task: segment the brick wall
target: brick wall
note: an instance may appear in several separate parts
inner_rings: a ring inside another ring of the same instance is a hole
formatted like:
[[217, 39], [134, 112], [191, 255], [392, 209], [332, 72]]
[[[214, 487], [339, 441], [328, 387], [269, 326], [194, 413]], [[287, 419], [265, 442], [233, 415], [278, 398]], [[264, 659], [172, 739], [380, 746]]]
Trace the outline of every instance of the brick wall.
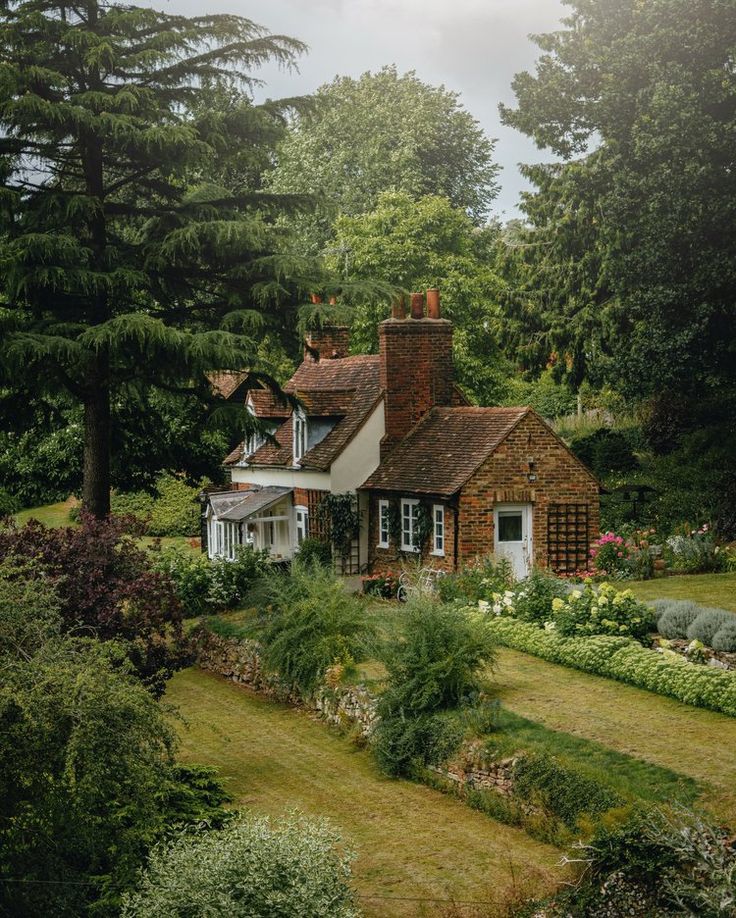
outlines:
[[382, 447], [382, 456], [387, 454], [409, 431], [431, 407], [453, 405], [453, 390], [452, 325], [448, 320], [426, 318], [410, 319], [390, 319], [379, 324], [380, 382], [385, 394], [386, 435]]
[[[598, 535], [600, 526], [599, 485], [594, 479], [565, 447], [538, 416], [529, 413], [473, 476], [461, 492], [459, 507], [459, 554], [461, 563], [492, 552], [494, 544], [493, 508], [496, 503], [531, 503], [533, 507], [533, 551], [535, 565], [548, 566], [548, 511], [550, 504], [585, 505], [588, 511], [588, 545]], [[529, 482], [529, 459], [533, 459], [536, 481]]]
[[421, 562], [437, 569], [452, 571], [455, 567], [455, 547], [456, 511], [451, 505], [440, 499], [429, 499], [424, 496], [408, 494], [399, 496], [388, 493], [371, 492], [369, 506], [369, 555], [370, 569], [375, 572], [400, 569], [402, 563], [413, 563], [420, 559], [416, 553], [401, 552], [399, 539], [392, 532], [388, 549], [378, 548], [379, 534], [379, 522], [378, 501], [384, 499], [400, 509], [400, 497], [412, 498], [416, 497], [426, 504], [430, 512], [434, 504], [442, 504], [444, 508], [445, 538], [445, 556], [431, 555], [431, 544], [421, 557]]
[[[306, 337], [306, 344], [313, 350], [319, 353], [320, 359], [327, 359], [344, 358], [349, 356], [350, 338], [350, 329], [346, 326], [324, 326], [319, 330], [315, 330], [308, 333]], [[305, 360], [315, 359], [309, 350], [305, 348], [304, 355]]]

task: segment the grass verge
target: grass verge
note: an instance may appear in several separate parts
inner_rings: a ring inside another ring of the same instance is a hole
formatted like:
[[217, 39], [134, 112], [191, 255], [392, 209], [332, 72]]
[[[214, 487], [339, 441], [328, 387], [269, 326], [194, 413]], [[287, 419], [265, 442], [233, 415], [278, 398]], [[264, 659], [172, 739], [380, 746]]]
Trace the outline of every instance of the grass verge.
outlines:
[[626, 582], [622, 584], [622, 588], [630, 588], [638, 598], [643, 600], [666, 599], [686, 599], [707, 606], [714, 606], [736, 612], [736, 573], [688, 575], [660, 577], [649, 581]]

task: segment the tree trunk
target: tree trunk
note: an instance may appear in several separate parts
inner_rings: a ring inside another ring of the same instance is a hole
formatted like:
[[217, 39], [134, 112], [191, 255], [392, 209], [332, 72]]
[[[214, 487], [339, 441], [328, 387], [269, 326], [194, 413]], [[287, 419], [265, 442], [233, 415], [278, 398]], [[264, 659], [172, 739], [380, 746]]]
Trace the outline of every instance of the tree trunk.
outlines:
[[108, 382], [99, 375], [97, 384], [93, 384], [88, 388], [84, 403], [84, 455], [83, 478], [83, 508], [98, 518], [105, 518], [110, 513], [110, 395]]

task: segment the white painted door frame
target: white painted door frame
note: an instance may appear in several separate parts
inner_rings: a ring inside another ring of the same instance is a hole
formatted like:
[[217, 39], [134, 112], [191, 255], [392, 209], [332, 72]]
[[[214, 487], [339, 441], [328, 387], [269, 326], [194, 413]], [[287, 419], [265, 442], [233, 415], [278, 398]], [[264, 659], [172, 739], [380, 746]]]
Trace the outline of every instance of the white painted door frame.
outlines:
[[518, 579], [522, 579], [531, 573], [533, 557], [533, 505], [529, 503], [509, 504], [498, 504], [494, 506], [494, 553], [496, 557], [506, 557], [512, 565], [514, 574]]

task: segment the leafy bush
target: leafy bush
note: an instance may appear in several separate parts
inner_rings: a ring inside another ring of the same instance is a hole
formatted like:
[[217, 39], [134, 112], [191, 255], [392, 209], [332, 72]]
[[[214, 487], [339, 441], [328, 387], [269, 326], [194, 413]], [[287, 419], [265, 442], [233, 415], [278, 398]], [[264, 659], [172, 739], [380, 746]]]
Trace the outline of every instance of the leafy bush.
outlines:
[[697, 640], [706, 646], [711, 646], [715, 635], [722, 626], [732, 624], [736, 618], [733, 613], [718, 609], [703, 608], [687, 629], [687, 638], [691, 640]]
[[185, 616], [190, 617], [214, 614], [241, 604], [254, 584], [269, 569], [268, 551], [256, 551], [250, 546], [238, 546], [233, 560], [221, 559], [210, 561], [205, 554], [195, 555], [173, 547], [164, 549], [156, 555], [156, 569], [165, 573], [173, 582]]
[[164, 915], [226, 915], [232, 918], [325, 918], [358, 918], [349, 884], [351, 854], [342, 850], [340, 837], [323, 822], [291, 816], [277, 823], [267, 817], [247, 815], [217, 831], [183, 834], [170, 844], [154, 850], [141, 877], [137, 891], [126, 896], [122, 911], [123, 918], [157, 918]]
[[490, 600], [494, 592], [499, 592], [513, 585], [514, 580], [512, 568], [507, 559], [503, 558], [497, 561], [490, 556], [465, 566], [461, 571], [441, 577], [437, 582], [439, 598], [444, 602], [450, 602], [458, 600], [474, 604], [481, 600]]
[[736, 615], [732, 614], [730, 621], [724, 623], [714, 635], [711, 646], [714, 650], [722, 652], [732, 653], [736, 652]]
[[702, 573], [717, 572], [725, 569], [726, 561], [726, 553], [721, 550], [707, 524], [686, 534], [675, 535], [666, 541], [671, 569], [685, 573]]
[[527, 753], [520, 756], [515, 763], [513, 775], [514, 794], [522, 799], [542, 807], [546, 812], [559, 818], [568, 828], [574, 828], [582, 814], [597, 815], [622, 804], [624, 800], [610, 788], [577, 769], [573, 770], [560, 764], [553, 756], [547, 754]]
[[0, 560], [8, 558], [20, 563], [32, 562], [35, 579], [52, 584], [59, 598], [63, 630], [93, 636], [101, 640], [123, 641], [138, 672], [154, 691], [162, 691], [164, 682], [177, 662], [176, 652], [171, 640], [180, 636], [181, 608], [173, 582], [167, 574], [155, 569], [152, 554], [139, 548], [123, 531], [124, 523], [113, 518], [102, 522], [84, 514], [78, 528], [47, 528], [35, 520], [18, 529], [10, 520], [0, 524]]
[[61, 601], [52, 583], [36, 577], [32, 561], [21, 561], [11, 556], [0, 561], [0, 657], [23, 658], [33, 655], [45, 642], [61, 633]]
[[306, 568], [295, 560], [290, 574], [273, 572], [266, 585], [271, 617], [261, 636], [264, 663], [304, 695], [309, 695], [319, 684], [327, 668], [337, 663], [349, 665], [361, 659], [366, 641], [371, 637], [372, 627], [359, 600], [347, 592], [342, 581], [330, 571], [313, 566]]
[[330, 543], [314, 537], [309, 537], [304, 539], [298, 550], [298, 557], [301, 564], [305, 566], [316, 564], [323, 567], [330, 568], [332, 565], [332, 549]]
[[581, 590], [573, 590], [565, 599], [555, 598], [552, 603], [554, 625], [563, 636], [571, 636], [603, 634], [628, 636], [641, 639], [654, 629], [654, 614], [651, 608], [634, 597], [630, 590], [620, 591], [609, 584], [601, 584], [597, 590], [592, 584], [586, 583]]
[[20, 502], [15, 496], [3, 488], [0, 488], [0, 517], [12, 515], [21, 509]]
[[362, 582], [363, 592], [368, 595], [376, 596], [387, 599], [397, 598], [400, 585], [399, 576], [390, 571], [384, 573], [367, 575], [362, 578]]
[[534, 570], [529, 577], [517, 584], [511, 592], [513, 596], [512, 603], [514, 617], [529, 622], [541, 625], [552, 619], [552, 603], [555, 598], [564, 598], [568, 592], [567, 584], [545, 571]]
[[153, 495], [145, 491], [125, 492], [113, 491], [110, 499], [111, 507], [111, 513], [121, 516], [133, 516], [143, 524], [148, 524], [154, 508], [155, 500]]
[[558, 898], [557, 907], [551, 914], [578, 917], [594, 915], [639, 915], [654, 918], [676, 915], [727, 916], [733, 915], [733, 904], [736, 899], [736, 855], [725, 830], [688, 811], [678, 810], [672, 813], [649, 807], [632, 811], [624, 823], [599, 826], [592, 840], [575, 853], [589, 864], [582, 883]]
[[458, 743], [461, 735], [452, 721], [436, 717], [439, 713], [474, 703], [481, 686], [480, 674], [484, 667], [493, 663], [495, 656], [494, 642], [486, 621], [476, 614], [426, 599], [409, 602], [407, 609], [403, 641], [386, 650], [387, 686], [378, 703], [379, 722], [373, 735], [374, 751], [381, 767], [389, 774], [407, 773], [414, 764], [435, 763], [439, 754], [446, 757]]
[[736, 673], [690, 663], [674, 651], [659, 652], [642, 646], [629, 638], [603, 635], [592, 637], [567, 638], [555, 632], [550, 632], [512, 618], [494, 617], [489, 619], [489, 626], [494, 636], [502, 644], [547, 660], [584, 671], [616, 679], [657, 693], [675, 698], [685, 703], [722, 712], [736, 717]]
[[599, 477], [604, 477], [612, 473], [633, 471], [639, 464], [632, 450], [627, 437], [623, 432], [609, 428], [603, 427], [590, 434], [572, 439], [570, 445], [573, 452]]
[[147, 532], [153, 536], [197, 536], [200, 531], [200, 508], [198, 496], [200, 488], [189, 486], [182, 477], [165, 474], [156, 481], [156, 495], [151, 512]]
[[224, 794], [211, 771], [205, 776], [192, 767], [177, 766], [171, 757], [177, 737], [166, 712], [132, 674], [132, 669], [116, 645], [55, 636], [25, 655], [3, 660], [3, 678], [0, 687], [0, 875], [26, 878], [27, 883], [0, 883], [0, 913], [4, 915], [117, 915], [121, 891], [131, 887], [149, 846], [189, 819], [220, 818]]
[[652, 604], [657, 618], [657, 630], [664, 637], [668, 639], [685, 639], [687, 635], [687, 629], [703, 609], [690, 600], [672, 600], [666, 599], [656, 601]]

